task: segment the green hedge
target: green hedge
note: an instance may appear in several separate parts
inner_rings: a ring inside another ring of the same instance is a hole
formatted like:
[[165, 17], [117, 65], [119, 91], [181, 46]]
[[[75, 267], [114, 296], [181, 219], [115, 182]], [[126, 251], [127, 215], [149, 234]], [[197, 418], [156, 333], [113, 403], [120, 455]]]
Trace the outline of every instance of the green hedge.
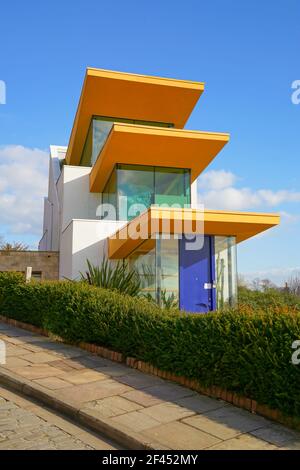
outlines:
[[88, 286], [82, 283], [62, 282], [50, 282], [25, 284], [16, 276], [10, 276], [0, 273], [0, 314], [42, 327], [72, 342], [84, 341], [99, 344], [151, 363], [158, 368], [199, 380], [206, 386], [216, 385], [255, 399], [260, 403], [280, 410], [288, 415], [300, 417], [300, 366], [291, 365], [292, 342], [300, 337], [300, 312], [296, 309], [267, 309], [254, 311], [248, 308], [204, 315], [194, 315], [176, 311], [163, 311], [145, 300], [121, 295], [115, 292]]
[[275, 308], [279, 307], [282, 308], [294, 308], [300, 310], [300, 297], [290, 293], [276, 289], [267, 289], [263, 292], [259, 291], [251, 290], [246, 287], [239, 287], [239, 303], [244, 304], [254, 309], [258, 309]]

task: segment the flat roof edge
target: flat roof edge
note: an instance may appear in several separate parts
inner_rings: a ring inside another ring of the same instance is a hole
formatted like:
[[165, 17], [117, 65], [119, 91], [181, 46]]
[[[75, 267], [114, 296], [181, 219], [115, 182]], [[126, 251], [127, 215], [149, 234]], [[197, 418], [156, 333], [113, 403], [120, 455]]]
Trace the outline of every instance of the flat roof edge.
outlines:
[[113, 78], [123, 80], [128, 80], [149, 83], [153, 83], [177, 86], [198, 89], [203, 91], [206, 83], [196, 81], [180, 79], [164, 77], [126, 72], [117, 71], [104, 69], [100, 69], [91, 67], [87, 67], [86, 76], [108, 78]]

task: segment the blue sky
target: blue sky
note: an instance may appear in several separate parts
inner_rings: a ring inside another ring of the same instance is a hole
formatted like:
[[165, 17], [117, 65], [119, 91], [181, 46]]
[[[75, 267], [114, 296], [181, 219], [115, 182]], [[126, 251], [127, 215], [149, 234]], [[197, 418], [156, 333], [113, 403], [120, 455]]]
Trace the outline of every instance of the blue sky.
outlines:
[[300, 227], [299, 140], [300, 105], [291, 104], [292, 82], [300, 78], [300, 27], [300, 5], [298, 0], [242, 0], [188, 0], [184, 2], [177, 0], [133, 0], [108, 2], [92, 0], [61, 1], [53, 0], [49, 2], [12, 0], [1, 4], [1, 37], [0, 80], [5, 81], [7, 89], [6, 105], [0, 105], [0, 235], [10, 240], [21, 240], [35, 247], [42, 230], [42, 194], [46, 193], [47, 151], [49, 144], [67, 145], [86, 66], [202, 81], [206, 82], [206, 89], [186, 127], [193, 129], [231, 132], [231, 141], [208, 169], [208, 176], [200, 179], [200, 192], [205, 204], [239, 209], [282, 213], [281, 227], [238, 246], [239, 270], [249, 277], [269, 277], [280, 283], [293, 272], [300, 271], [300, 253], [298, 245]]

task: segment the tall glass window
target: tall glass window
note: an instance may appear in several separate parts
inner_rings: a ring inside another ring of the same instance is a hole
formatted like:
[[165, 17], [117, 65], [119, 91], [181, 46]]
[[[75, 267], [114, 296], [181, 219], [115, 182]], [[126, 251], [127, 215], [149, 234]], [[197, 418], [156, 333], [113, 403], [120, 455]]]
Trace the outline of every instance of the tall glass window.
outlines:
[[216, 286], [217, 308], [220, 309], [227, 305], [234, 306], [237, 300], [237, 275], [236, 242], [235, 237], [215, 236], [215, 266]]
[[179, 293], [179, 269], [178, 240], [174, 238], [168, 239], [160, 238], [156, 240], [150, 239], [143, 242], [134, 252], [129, 255], [128, 260], [129, 266], [137, 271], [141, 280], [143, 293], [146, 297], [150, 297], [163, 307], [169, 305], [175, 306], [178, 305]]
[[155, 300], [156, 300], [156, 257], [155, 240], [150, 239], [143, 242], [128, 258], [128, 263], [130, 268], [136, 270], [141, 280], [142, 294]]
[[174, 238], [168, 239], [161, 238], [156, 240], [156, 269], [157, 277], [156, 275], [157, 301], [162, 307], [167, 305], [171, 300], [172, 306], [178, 306], [179, 298], [179, 248], [178, 239]]
[[148, 121], [127, 119], [123, 118], [114, 118], [110, 117], [94, 116], [91, 121], [89, 128], [80, 163], [81, 166], [93, 166], [96, 161], [101, 150], [104, 145], [107, 138], [114, 123], [115, 122], [121, 122], [131, 124], [135, 124], [162, 127], [175, 127], [170, 123], [165, 123]]
[[113, 213], [109, 212], [108, 214], [105, 214], [105, 218], [110, 219], [116, 219], [117, 209], [117, 181], [116, 176], [117, 176], [115, 171], [113, 171], [103, 191], [102, 196], [102, 203], [105, 204], [110, 204], [114, 210]]

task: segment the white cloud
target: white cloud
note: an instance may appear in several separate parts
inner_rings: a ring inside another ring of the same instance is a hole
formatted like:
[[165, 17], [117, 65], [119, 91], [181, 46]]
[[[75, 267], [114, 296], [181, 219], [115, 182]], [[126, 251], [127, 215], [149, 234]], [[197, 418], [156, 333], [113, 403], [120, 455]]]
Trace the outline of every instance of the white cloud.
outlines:
[[255, 279], [269, 279], [277, 285], [282, 287], [286, 281], [287, 283], [290, 279], [300, 275], [300, 267], [296, 266], [296, 267], [279, 267], [262, 270], [247, 272], [242, 272], [241, 275], [242, 279], [249, 283]]
[[208, 208], [214, 209], [237, 210], [244, 210], [256, 208], [263, 206], [275, 207], [282, 203], [293, 202], [300, 202], [300, 192], [289, 190], [281, 190], [275, 191], [264, 189], [255, 191], [248, 188], [236, 188], [234, 185], [238, 178], [233, 173], [222, 170], [213, 170], [205, 173], [198, 178], [199, 203], [203, 203]]
[[212, 170], [204, 173], [199, 176], [198, 181], [198, 188], [205, 190], [209, 189], [210, 190], [220, 190], [232, 186], [235, 182], [237, 178], [234, 174], [228, 171], [222, 170]]
[[18, 145], [0, 147], [0, 233], [2, 232], [1, 226], [5, 226], [7, 231], [13, 234], [27, 234], [35, 236], [41, 236], [43, 211], [43, 198], [47, 192], [48, 153], [42, 150], [28, 148]]

